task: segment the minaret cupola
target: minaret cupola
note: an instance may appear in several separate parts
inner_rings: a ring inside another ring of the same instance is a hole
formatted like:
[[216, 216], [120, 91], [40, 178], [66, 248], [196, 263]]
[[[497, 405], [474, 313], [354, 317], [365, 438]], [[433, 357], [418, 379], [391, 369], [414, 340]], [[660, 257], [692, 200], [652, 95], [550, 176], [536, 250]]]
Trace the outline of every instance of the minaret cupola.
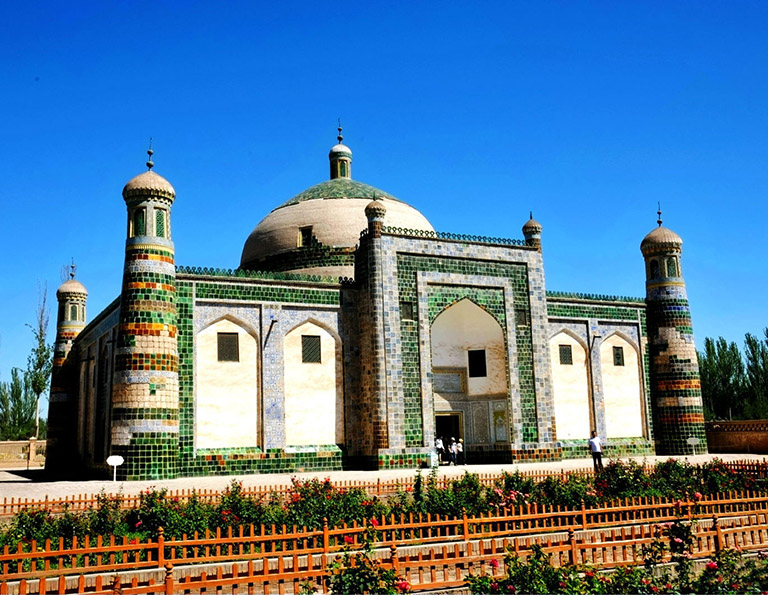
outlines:
[[541, 251], [541, 233], [543, 228], [539, 222], [534, 219], [530, 211], [530, 219], [523, 225], [522, 229], [524, 236], [527, 245], [534, 247]]
[[343, 139], [341, 123], [339, 122], [337, 139], [339, 144], [334, 145], [329, 152], [330, 168], [330, 179], [351, 179], [351, 169], [352, 153], [350, 148], [342, 143]]

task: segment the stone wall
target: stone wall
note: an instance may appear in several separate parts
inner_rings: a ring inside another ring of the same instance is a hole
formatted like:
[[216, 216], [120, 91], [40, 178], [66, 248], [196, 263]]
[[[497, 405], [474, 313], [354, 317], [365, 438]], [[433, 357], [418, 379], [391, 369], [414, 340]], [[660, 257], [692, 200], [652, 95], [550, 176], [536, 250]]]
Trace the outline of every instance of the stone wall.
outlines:
[[712, 421], [706, 423], [706, 435], [709, 453], [749, 453], [768, 454], [768, 419], [764, 420], [728, 421]]

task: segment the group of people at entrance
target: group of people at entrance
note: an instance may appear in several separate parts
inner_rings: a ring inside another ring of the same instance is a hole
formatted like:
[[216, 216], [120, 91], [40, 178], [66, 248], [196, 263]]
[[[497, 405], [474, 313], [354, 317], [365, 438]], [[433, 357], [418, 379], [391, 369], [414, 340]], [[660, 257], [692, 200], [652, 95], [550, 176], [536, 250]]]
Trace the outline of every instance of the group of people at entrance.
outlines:
[[446, 438], [437, 437], [435, 441], [435, 449], [437, 456], [438, 464], [457, 465], [465, 465], [463, 439], [459, 438], [458, 442], [454, 437]]

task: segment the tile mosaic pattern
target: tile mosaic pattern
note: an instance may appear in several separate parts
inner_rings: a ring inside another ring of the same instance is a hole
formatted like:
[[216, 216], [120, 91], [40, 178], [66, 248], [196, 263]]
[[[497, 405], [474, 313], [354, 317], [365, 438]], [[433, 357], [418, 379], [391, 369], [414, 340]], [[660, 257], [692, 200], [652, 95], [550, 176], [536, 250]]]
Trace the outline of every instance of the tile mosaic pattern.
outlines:
[[684, 284], [669, 284], [648, 287], [647, 296], [649, 347], [651, 366], [651, 387], [653, 395], [654, 413], [658, 454], [680, 455], [691, 454], [692, 448], [686, 441], [690, 438], [696, 438], [700, 441], [695, 450], [700, 453], [706, 451], [706, 439], [698, 362], [693, 337], [691, 316]]
[[178, 378], [177, 327], [174, 248], [170, 240], [152, 236], [140, 236], [127, 239], [115, 361], [111, 416], [111, 453], [124, 457], [125, 463], [118, 468], [118, 477], [126, 480], [173, 478], [179, 474]]
[[331, 267], [354, 266], [354, 248], [340, 248], [326, 246], [320, 243], [315, 243], [309, 246], [297, 248], [293, 250], [251, 261], [243, 264], [242, 269], [256, 269], [264, 271], [288, 271], [321, 267]]
[[[221, 474], [317, 471], [341, 469], [344, 454], [338, 445], [319, 445], [293, 448], [285, 445], [284, 431], [282, 338], [290, 329], [310, 319], [338, 335], [341, 287], [337, 284], [324, 286], [303, 280], [285, 281], [263, 276], [244, 276], [239, 272], [216, 271], [216, 280], [207, 275], [179, 273], [177, 279], [179, 319], [178, 341], [179, 349], [179, 421], [180, 467], [182, 475], [191, 476]], [[262, 422], [259, 447], [194, 450], [194, 336], [204, 328], [225, 316], [250, 329], [259, 338], [262, 351], [263, 392], [260, 407]]]
[[[527, 318], [530, 312], [528, 279], [526, 265], [501, 262], [487, 262], [479, 260], [399, 254], [397, 258], [397, 289], [401, 301], [409, 301], [418, 304], [416, 281], [418, 272], [435, 272], [449, 275], [454, 275], [455, 283], [462, 283], [461, 277], [468, 275], [487, 278], [509, 279], [513, 286], [514, 311], [525, 312]], [[402, 374], [406, 417], [409, 421], [405, 429], [407, 446], [415, 446], [423, 442], [422, 430], [421, 373], [418, 366], [419, 354], [419, 327], [410, 322], [401, 320], [400, 335], [403, 365]], [[533, 377], [533, 368], [530, 326], [521, 326], [515, 334], [518, 369], [516, 384], [520, 394], [521, 409], [519, 416], [522, 427], [522, 438], [524, 442], [536, 442], [538, 438], [538, 424], [536, 398]], [[430, 325], [443, 309], [458, 300], [468, 297], [488, 310], [499, 322], [503, 329], [507, 328], [504, 299], [502, 291], [479, 287], [443, 286], [434, 285], [429, 291], [428, 303]]]
[[635, 298], [586, 294], [570, 294], [563, 292], [547, 291], [547, 310], [549, 317], [549, 337], [553, 336], [565, 329], [581, 340], [584, 345], [594, 345], [591, 351], [592, 385], [592, 395], [594, 406], [594, 424], [599, 434], [605, 436], [605, 413], [603, 402], [602, 368], [599, 345], [602, 340], [615, 332], [619, 332], [637, 349], [643, 363], [642, 375], [645, 417], [645, 432], [649, 440], [653, 440], [652, 405], [651, 400], [649, 362], [647, 346], [646, 313], [645, 301], [641, 298]]
[[309, 200], [362, 198], [364, 199], [385, 198], [402, 202], [398, 199], [390, 194], [374, 187], [349, 178], [336, 178], [315, 185], [302, 192], [280, 205], [277, 209]]

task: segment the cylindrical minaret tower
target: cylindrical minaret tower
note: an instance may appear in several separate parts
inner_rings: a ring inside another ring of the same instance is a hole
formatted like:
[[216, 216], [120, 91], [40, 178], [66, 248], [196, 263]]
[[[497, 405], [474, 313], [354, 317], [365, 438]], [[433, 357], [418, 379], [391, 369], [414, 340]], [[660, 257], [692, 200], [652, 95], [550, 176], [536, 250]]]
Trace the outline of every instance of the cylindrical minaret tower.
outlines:
[[75, 265], [72, 264], [69, 278], [57, 290], [58, 311], [49, 401], [47, 450], [46, 455], [46, 472], [54, 476], [70, 472], [77, 457], [76, 433], [77, 421], [77, 403], [75, 390], [77, 367], [69, 358], [74, 340], [86, 325], [86, 303], [88, 294], [84, 286], [75, 279]]
[[111, 411], [111, 454], [123, 456], [125, 463], [116, 470], [122, 479], [151, 479], [172, 478], [178, 476], [179, 425], [178, 358], [174, 245], [171, 239], [171, 208], [176, 192], [167, 180], [152, 171], [152, 150], [149, 149], [148, 171], [135, 177], [125, 185], [122, 194], [127, 206], [127, 235]]
[[[649, 345], [651, 397], [657, 455], [680, 455], [707, 452], [699, 369], [688, 300], [681, 268], [682, 239], [673, 231], [663, 226], [659, 210], [658, 227], [645, 236], [641, 244], [646, 267], [647, 328]], [[698, 438], [698, 446], [688, 443], [691, 438]]]

